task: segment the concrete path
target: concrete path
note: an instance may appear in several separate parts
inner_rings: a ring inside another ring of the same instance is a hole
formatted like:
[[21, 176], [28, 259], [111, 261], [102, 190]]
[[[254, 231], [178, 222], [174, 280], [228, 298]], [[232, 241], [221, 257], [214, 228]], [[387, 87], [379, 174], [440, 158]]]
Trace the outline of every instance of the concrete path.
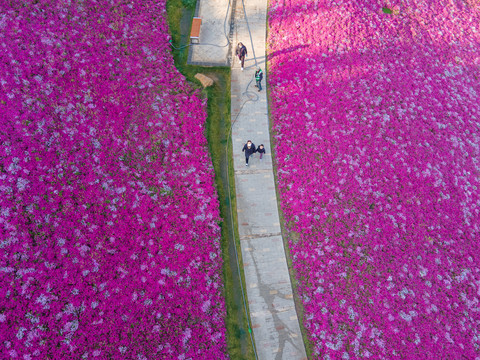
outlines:
[[[196, 16], [201, 17], [200, 45], [190, 46], [188, 63], [207, 66], [229, 66], [233, 62], [231, 81], [231, 119], [236, 121], [232, 129], [232, 139], [233, 148], [238, 222], [248, 301], [257, 354], [260, 360], [289, 360], [306, 359], [306, 354], [298, 322], [287, 265], [278, 212], [272, 164], [267, 101], [265, 89], [260, 92], [255, 88], [254, 73], [258, 65], [264, 72], [263, 87], [266, 83], [265, 59], [267, 0], [197, 0]], [[245, 142], [250, 139], [257, 145], [264, 144], [268, 153], [261, 162], [257, 153], [250, 160], [250, 167], [245, 167], [245, 159], [241, 150]], [[234, 52], [238, 42], [243, 42], [248, 50], [248, 56], [245, 62], [245, 70], [241, 71], [240, 66]], [[229, 45], [225, 33], [231, 41]]]
[[[267, 0], [245, 0], [245, 16], [242, 0], [236, 0], [232, 52], [238, 42], [244, 42], [249, 53], [245, 63], [245, 70], [241, 71], [237, 58], [233, 55], [233, 66], [231, 80], [231, 119], [236, 121], [232, 130], [237, 208], [240, 238], [249, 307], [258, 358], [262, 360], [267, 359], [284, 360], [306, 359], [306, 354], [298, 322], [288, 270], [280, 226], [271, 155], [267, 101], [265, 89], [259, 92], [255, 86], [254, 73], [258, 64], [265, 73], [265, 53]], [[267, 153], [263, 160], [259, 160], [259, 153], [250, 158], [250, 167], [245, 167], [245, 158], [241, 150], [246, 140], [252, 140], [256, 146], [264, 143]], [[264, 73], [263, 88], [266, 82]]]

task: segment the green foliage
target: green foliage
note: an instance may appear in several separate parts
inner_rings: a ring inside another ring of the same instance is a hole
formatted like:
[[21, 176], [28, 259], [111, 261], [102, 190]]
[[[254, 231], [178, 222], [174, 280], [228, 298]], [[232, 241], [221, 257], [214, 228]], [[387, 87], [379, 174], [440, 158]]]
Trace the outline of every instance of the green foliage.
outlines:
[[196, 0], [182, 0], [182, 3], [185, 8], [187, 8], [191, 9], [195, 8], [196, 4]]
[[392, 10], [386, 7], [384, 7], [383, 6], [382, 11], [387, 14], [392, 14], [393, 12]]

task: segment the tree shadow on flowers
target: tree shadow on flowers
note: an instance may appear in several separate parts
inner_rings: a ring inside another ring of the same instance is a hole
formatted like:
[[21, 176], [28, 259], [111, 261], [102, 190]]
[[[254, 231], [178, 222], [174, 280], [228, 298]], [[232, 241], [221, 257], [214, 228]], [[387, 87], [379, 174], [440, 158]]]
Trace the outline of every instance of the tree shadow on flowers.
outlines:
[[267, 55], [267, 60], [269, 61], [278, 56], [297, 51], [298, 50], [303, 49], [309, 47], [309, 45], [296, 45], [298, 46], [293, 46], [289, 48], [275, 51]]

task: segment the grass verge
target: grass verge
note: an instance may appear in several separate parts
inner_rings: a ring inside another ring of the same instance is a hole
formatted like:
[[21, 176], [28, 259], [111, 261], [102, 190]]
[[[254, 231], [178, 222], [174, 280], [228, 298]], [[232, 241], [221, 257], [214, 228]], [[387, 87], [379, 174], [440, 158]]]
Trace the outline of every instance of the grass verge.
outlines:
[[[233, 164], [233, 157], [231, 143], [226, 139], [229, 135], [230, 121], [230, 68], [224, 67], [204, 67], [187, 65], [188, 51], [189, 33], [195, 5], [192, 1], [180, 0], [167, 0], [167, 10], [170, 33], [172, 37], [173, 53], [176, 67], [195, 87], [200, 87], [200, 83], [194, 78], [195, 73], [203, 73], [214, 80], [214, 85], [202, 90], [202, 95], [208, 99], [207, 112], [206, 135], [215, 172], [215, 179], [219, 199], [221, 216], [224, 220], [221, 225], [222, 231], [223, 278], [225, 286], [225, 297], [227, 314], [226, 321], [228, 353], [231, 359], [248, 360], [255, 358], [248, 328], [240, 282], [245, 286], [243, 268], [240, 262], [240, 275], [237, 269], [236, 250], [242, 262], [241, 256], [236, 213], [236, 203], [233, 167], [227, 164]], [[227, 190], [230, 183], [230, 191]]]

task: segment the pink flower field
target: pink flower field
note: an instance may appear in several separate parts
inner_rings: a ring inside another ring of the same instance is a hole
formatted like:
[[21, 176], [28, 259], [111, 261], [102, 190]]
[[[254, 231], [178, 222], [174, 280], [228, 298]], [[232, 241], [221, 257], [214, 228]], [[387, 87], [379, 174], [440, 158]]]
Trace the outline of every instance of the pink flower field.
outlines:
[[305, 313], [303, 319], [316, 359], [480, 359], [480, 79], [480, 7], [478, 1], [437, 1], [271, 0], [269, 14], [269, 79], [281, 203], [289, 233], [289, 243]]
[[175, 68], [171, 57], [164, 1], [73, 1], [3, 1], [0, 5], [0, 275], [0, 359], [226, 359], [226, 347], [218, 201], [203, 127], [206, 117], [206, 104]]

